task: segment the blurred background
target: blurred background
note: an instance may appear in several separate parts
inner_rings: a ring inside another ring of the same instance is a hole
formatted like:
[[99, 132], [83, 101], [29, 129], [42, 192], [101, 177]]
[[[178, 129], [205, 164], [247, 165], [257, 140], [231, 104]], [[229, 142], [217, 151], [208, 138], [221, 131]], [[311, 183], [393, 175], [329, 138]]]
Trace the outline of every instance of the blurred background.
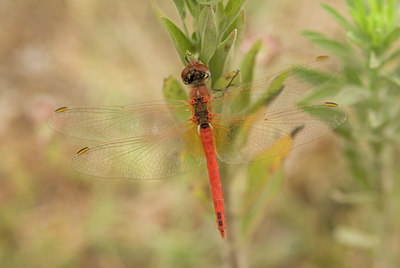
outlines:
[[[162, 99], [162, 80], [170, 75], [179, 77], [182, 67], [168, 36], [153, 12], [150, 1], [101, 0], [23, 1], [0, 0], [0, 144], [3, 154], [0, 161], [0, 267], [213, 267], [229, 265], [228, 244], [218, 236], [210, 198], [208, 207], [203, 205], [194, 193], [193, 179], [208, 180], [206, 171], [181, 178], [151, 182], [109, 180], [99, 179], [76, 173], [69, 164], [74, 154], [87, 143], [57, 133], [47, 127], [47, 119], [52, 111], [61, 106], [125, 105], [143, 101]], [[261, 227], [256, 231], [251, 243], [246, 244], [241, 262], [253, 267], [371, 267], [371, 253], [370, 248], [351, 248], [335, 239], [333, 229], [342, 223], [351, 221], [349, 214], [360, 220], [371, 220], [369, 213], [352, 209], [347, 205], [334, 202], [335, 191], [347, 180], [341, 149], [342, 145], [340, 138], [332, 134], [294, 151], [286, 162], [283, 184], [263, 215]], [[262, 38], [265, 46], [258, 58], [256, 78], [282, 69], [293, 63], [307, 61], [324, 52], [313, 46], [299, 31], [306, 29], [321, 31], [338, 40], [345, 38], [345, 33], [329, 15], [322, 11], [317, 1], [310, 0], [290, 1], [269, 1], [249, 0], [246, 6], [247, 22], [243, 44], [243, 52], [257, 39]], [[158, 5], [172, 21], [178, 22], [178, 16], [172, 1], [157, 1]], [[324, 1], [341, 11], [345, 9], [344, 2], [340, 0]], [[354, 239], [365, 239], [361, 234]]]

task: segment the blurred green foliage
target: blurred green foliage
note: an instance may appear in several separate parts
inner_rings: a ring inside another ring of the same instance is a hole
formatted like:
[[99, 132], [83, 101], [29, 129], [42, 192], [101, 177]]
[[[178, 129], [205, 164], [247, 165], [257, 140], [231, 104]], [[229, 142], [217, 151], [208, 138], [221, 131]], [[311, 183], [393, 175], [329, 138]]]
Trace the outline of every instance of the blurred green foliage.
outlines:
[[[0, 5], [0, 52], [3, 56], [0, 65], [1, 88], [0, 145], [4, 154], [0, 162], [0, 267], [213, 267], [231, 264], [232, 256], [226, 255], [232, 247], [248, 258], [238, 262], [251, 267], [398, 267], [400, 207], [399, 180], [399, 118], [398, 114], [400, 69], [399, 64], [399, 1], [348, 1], [347, 12], [342, 11], [339, 1], [331, 3], [341, 11], [326, 5], [322, 6], [343, 28], [336, 32], [312, 1], [247, 1], [247, 8], [251, 15], [245, 27], [245, 13], [240, 11], [232, 23], [217, 22], [218, 45], [209, 63], [214, 66], [215, 89], [226, 83], [223, 73], [230, 71], [235, 55], [241, 53], [239, 39], [254, 43], [254, 31], [280, 42], [278, 55], [290, 62], [316, 55], [315, 51], [304, 44], [295, 29], [311, 18], [324, 18], [315, 26], [333, 38], [313, 31], [306, 34], [312, 42], [341, 59], [344, 67], [335, 87], [317, 92], [309, 98], [324, 98], [333, 94], [339, 103], [349, 106], [349, 123], [338, 131], [344, 139], [344, 153], [338, 152], [337, 140], [329, 137], [318, 142], [318, 149], [309, 149], [288, 164], [284, 180], [283, 172], [268, 173], [280, 168], [280, 158], [273, 163], [232, 170], [222, 164], [221, 168], [227, 178], [240, 177], [232, 183], [222, 180], [229, 208], [235, 208], [230, 217], [240, 217], [239, 226], [229, 226], [230, 230], [246, 233], [245, 239], [233, 244], [223, 243], [214, 228], [214, 215], [203, 207], [211, 208], [205, 172], [201, 180], [174, 180], [167, 183], [145, 184], [98, 180], [75, 173], [69, 165], [71, 156], [82, 146], [49, 130], [46, 121], [51, 111], [61, 105], [74, 104], [120, 105], [148, 98], [160, 93], [161, 78], [180, 70], [162, 29], [149, 10], [148, 1], [96, 0], [79, 1], [26, 0], [22, 1], [3, 1]], [[180, 37], [188, 41], [179, 56], [182, 60], [187, 50], [199, 53], [201, 46], [200, 37], [188, 33], [195, 28], [183, 24]], [[194, 0], [175, 1], [179, 16], [189, 22], [198, 15]], [[224, 6], [215, 16], [221, 16], [222, 9], [232, 19], [238, 11], [233, 4], [242, 1], [232, 1], [231, 7]], [[269, 175], [265, 180], [248, 180], [247, 173], [257, 174], [261, 172]], [[167, 14], [175, 13], [168, 1], [158, 1]], [[179, 85], [168, 79], [166, 83], [173, 92]], [[251, 197], [243, 203], [235, 193]], [[171, 28], [172, 18], [163, 22]], [[285, 39], [296, 45], [287, 47]], [[343, 32], [347, 33], [348, 39], [340, 38]], [[245, 218], [239, 211], [248, 211]], [[249, 52], [251, 44], [243, 49]]]
[[[187, 52], [198, 55], [200, 61], [209, 67], [213, 76], [213, 81], [217, 81], [224, 72], [229, 70], [231, 59], [234, 53], [230, 52], [235, 48], [234, 44], [239, 42], [238, 37], [242, 36], [242, 32], [244, 22], [243, 17], [244, 11], [242, 10], [245, 0], [231, 0], [224, 4], [224, 1], [176, 0], [174, 2], [179, 15], [183, 30], [182, 30], [170, 20], [164, 16], [158, 7], [154, 6], [155, 12], [168, 32], [178, 54], [183, 64], [187, 64], [186, 60]], [[187, 9], [192, 17], [193, 27], [193, 33], [188, 33], [187, 18]], [[253, 64], [246, 66], [242, 66], [244, 72], [248, 68], [254, 68]]]
[[[338, 98], [340, 103], [352, 107], [352, 120], [338, 131], [346, 140], [345, 153], [350, 173], [356, 184], [351, 183], [336, 193], [340, 201], [355, 206], [364, 205], [352, 196], [356, 195], [366, 195], [368, 201], [373, 200], [376, 207], [376, 220], [372, 225], [368, 223], [360, 224], [360, 228], [352, 228], [344, 226], [335, 226], [334, 234], [338, 241], [355, 247], [371, 248], [375, 257], [373, 259], [377, 267], [383, 264], [390, 268], [400, 264], [397, 256], [398, 246], [392, 237], [399, 237], [399, 233], [394, 226], [400, 226], [399, 218], [393, 217], [393, 213], [399, 215], [400, 205], [396, 201], [400, 195], [400, 183], [397, 178], [400, 171], [396, 165], [400, 152], [399, 146], [400, 114], [399, 102], [400, 98], [400, 62], [400, 50], [394, 45], [399, 43], [400, 30], [399, 21], [399, 4], [392, 0], [365, 1], [364, 0], [347, 1], [351, 22], [330, 6], [323, 3], [322, 7], [346, 30], [349, 42], [337, 41], [317, 32], [307, 31], [303, 33], [312, 42], [339, 58], [343, 64], [343, 71], [341, 79], [337, 78], [334, 85], [320, 89], [309, 96], [308, 100], [334, 95]], [[190, 41], [185, 22], [185, 1], [175, 1], [187, 35], [183, 42], [179, 43], [179, 36], [184, 34], [175, 26], [166, 26], [181, 58], [184, 59], [183, 51], [188, 50], [199, 53], [201, 61], [210, 65], [212, 74], [216, 74], [217, 79], [226, 65], [217, 63], [226, 63], [229, 51], [234, 44], [235, 31], [230, 32], [226, 40], [221, 39], [230, 25], [235, 22], [244, 1], [230, 1], [224, 6], [222, 1], [210, 2], [199, 2], [200, 11], [191, 10], [195, 30]], [[241, 65], [243, 82], [252, 82], [256, 55], [261, 43], [257, 41], [244, 58]], [[255, 215], [262, 216], [261, 209], [254, 211], [260, 204], [245, 209], [250, 213], [241, 214], [245, 230]], [[246, 194], [253, 198], [259, 194], [269, 176], [265, 176], [262, 184]], [[249, 99], [245, 97], [235, 101], [241, 101], [243, 109], [249, 105]], [[272, 172], [261, 172], [249, 173], [249, 188], [252, 183], [252, 174], [268, 174]], [[228, 172], [221, 172], [224, 177], [232, 173]], [[246, 203], [246, 198], [240, 199]], [[267, 167], [272, 164], [264, 163]], [[187, 5], [189, 9], [194, 6]], [[251, 170], [257, 168], [253, 165]], [[224, 53], [219, 50], [224, 48]]]
[[[178, 11], [183, 30], [162, 15], [161, 11], [155, 6], [154, 10], [167, 30], [178, 54], [183, 63], [187, 65], [187, 60], [199, 60], [209, 66], [213, 80], [213, 86], [218, 85], [222, 89], [228, 86], [235, 74], [231, 72], [221, 76], [222, 73], [230, 69], [232, 60], [238, 52], [232, 49], [241, 41], [236, 39], [239, 29], [243, 29], [244, 17], [239, 15], [245, 1], [237, 1], [233, 0], [225, 1], [183, 1], [174, 1]], [[238, 177], [240, 168], [220, 163], [220, 177], [228, 179], [224, 182], [225, 196], [233, 196], [243, 204], [237, 208], [231, 208], [230, 199], [226, 198], [227, 229], [229, 246], [227, 255], [231, 256], [231, 266], [240, 265], [240, 259], [244, 258], [244, 249], [253, 241], [254, 236], [261, 224], [267, 210], [267, 205], [274, 196], [282, 183], [283, 173], [278, 172], [288, 154], [281, 154], [279, 150], [293, 147], [292, 138], [290, 134], [280, 139], [265, 152], [255, 157], [255, 159], [265, 159], [274, 155], [274, 150], [278, 150], [279, 157], [251, 164], [248, 169], [245, 190], [239, 191], [233, 191], [230, 187]], [[297, 66], [286, 70], [271, 79], [256, 101], [252, 103], [251, 89], [230, 100], [227, 109], [234, 114], [239, 114], [244, 112], [248, 115], [259, 111], [280, 93], [286, 79], [289, 75], [301, 77], [303, 81], [313, 85], [319, 85], [332, 79], [330, 74], [322, 73], [318, 70], [312, 70], [305, 66]], [[233, 84], [242, 83], [250, 89], [253, 81], [257, 55], [261, 48], [263, 41], [259, 40], [254, 43], [243, 57], [240, 66], [241, 75], [236, 77]], [[175, 78], [171, 77], [164, 84], [164, 97], [169, 101], [182, 98], [185, 94], [183, 89]], [[243, 127], [231, 126], [233, 133], [230, 151], [237, 146], [235, 137], [240, 137], [238, 144], [246, 144], [243, 137], [249, 134], [249, 130], [245, 123]], [[189, 34], [186, 22], [186, 8], [193, 17], [193, 32]], [[197, 194], [198, 198], [204, 202], [204, 194]], [[250, 118], [248, 124], [252, 124]]]
[[[399, 267], [400, 234], [399, 232], [400, 220], [400, 169], [398, 163], [400, 152], [400, 41], [400, 3], [394, 0], [354, 1], [347, 0], [347, 6], [350, 17], [347, 19], [331, 6], [325, 4], [321, 6], [346, 30], [348, 41], [337, 41], [317, 32], [305, 31], [304, 34], [310, 41], [341, 59], [343, 66], [342, 76], [337, 81], [335, 94], [343, 103], [351, 108], [351, 115], [349, 123], [338, 131], [345, 140], [345, 155], [350, 179], [335, 195], [338, 202], [349, 205], [355, 209], [368, 211], [369, 220], [365, 221], [351, 215], [347, 222], [335, 227], [334, 234], [336, 239], [352, 248], [366, 248], [370, 250], [369, 258], [374, 267]], [[314, 96], [329, 94], [328, 92], [316, 92]]]

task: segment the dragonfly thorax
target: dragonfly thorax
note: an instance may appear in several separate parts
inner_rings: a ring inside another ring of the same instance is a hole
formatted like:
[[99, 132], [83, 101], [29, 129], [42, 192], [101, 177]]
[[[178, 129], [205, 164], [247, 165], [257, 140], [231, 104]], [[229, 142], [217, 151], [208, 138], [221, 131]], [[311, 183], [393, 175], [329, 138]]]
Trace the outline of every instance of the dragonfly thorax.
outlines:
[[200, 100], [201, 101], [196, 101], [193, 106], [194, 110], [194, 117], [197, 124], [201, 125], [205, 123], [208, 124], [210, 120], [210, 114], [209, 112], [207, 103]]
[[197, 87], [193, 87], [192, 91], [190, 93], [191, 104], [193, 108], [193, 118], [192, 120], [198, 125], [202, 127], [208, 126], [210, 122], [212, 117], [211, 114], [211, 107], [209, 101], [210, 96], [211, 94], [209, 89], [205, 86], [201, 86]]

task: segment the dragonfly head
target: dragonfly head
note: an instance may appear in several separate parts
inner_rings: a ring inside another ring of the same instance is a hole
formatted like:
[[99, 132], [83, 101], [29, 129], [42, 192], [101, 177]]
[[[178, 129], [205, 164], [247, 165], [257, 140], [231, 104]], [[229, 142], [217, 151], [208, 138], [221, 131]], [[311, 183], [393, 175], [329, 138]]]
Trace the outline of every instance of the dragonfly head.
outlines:
[[182, 71], [181, 76], [182, 80], [185, 84], [195, 86], [202, 84], [206, 84], [208, 82], [210, 75], [210, 71], [208, 67], [198, 61], [193, 61], [188, 64], [188, 66]]

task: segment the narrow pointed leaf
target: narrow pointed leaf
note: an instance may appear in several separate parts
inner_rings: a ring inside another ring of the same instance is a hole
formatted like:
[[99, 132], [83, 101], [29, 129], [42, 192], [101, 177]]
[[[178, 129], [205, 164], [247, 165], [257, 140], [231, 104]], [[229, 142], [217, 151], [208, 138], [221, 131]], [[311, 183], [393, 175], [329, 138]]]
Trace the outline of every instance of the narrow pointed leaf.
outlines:
[[233, 44], [234, 45], [236, 38], [237, 31], [235, 29], [223, 42], [218, 45], [216, 50], [213, 56], [210, 61], [209, 65], [210, 71], [211, 69], [212, 78], [216, 80], [221, 76], [224, 71], [225, 66], [228, 59], [229, 53], [232, 49]]
[[162, 19], [160, 18], [165, 16], [158, 6], [152, 1], [151, 3], [151, 7], [153, 12], [157, 17], [157, 18]]
[[331, 39], [327, 37], [322, 34], [312, 31], [303, 31], [302, 34], [306, 37], [313, 43], [321, 48], [325, 49], [332, 53], [333, 54], [341, 57], [342, 58], [346, 58], [348, 59], [352, 57], [353, 53], [351, 47], [337, 41]]
[[173, 43], [176, 50], [181, 60], [185, 65], [186, 63], [185, 59], [186, 51], [189, 51], [194, 52], [195, 50], [194, 46], [186, 36], [173, 22], [168, 19], [162, 16], [161, 21], [167, 30]]
[[242, 235], [246, 240], [251, 239], [252, 235], [259, 227], [263, 219], [268, 208], [268, 203], [272, 201], [277, 195], [282, 187], [283, 179], [284, 177], [283, 170], [280, 170], [274, 174], [268, 176], [266, 180], [267, 184], [263, 188], [254, 204], [252, 208], [247, 211], [241, 218], [240, 226]]
[[326, 11], [341, 25], [348, 31], [353, 31], [351, 24], [336, 10], [330, 6], [326, 4], [321, 4], [322, 8]]
[[254, 74], [255, 62], [256, 56], [258, 53], [260, 49], [262, 44], [262, 40], [257, 40], [253, 45], [244, 57], [241, 64], [240, 69], [242, 73], [242, 77], [243, 83], [245, 83], [252, 82]]
[[217, 28], [215, 16], [212, 6], [204, 6], [200, 14], [199, 23], [198, 27], [199, 29], [201, 41], [200, 59], [204, 64], [208, 65], [209, 62], [216, 49], [218, 43], [217, 36]]
[[[243, 83], [247, 83], [252, 82], [254, 73], [255, 63], [256, 56], [260, 49], [262, 42], [261, 40], [257, 40], [259, 41], [255, 42], [248, 52], [247, 52], [242, 61], [240, 68]], [[248, 105], [250, 101], [250, 90], [249, 93], [241, 98], [236, 100], [233, 106], [238, 108], [239, 111], [245, 109]]]
[[237, 17], [240, 13], [242, 9], [244, 4], [246, 3], [246, 0], [229, 0], [225, 8], [225, 18], [221, 23], [220, 27], [219, 28], [221, 33], [223, 34], [230, 26], [236, 19]]
[[176, 7], [182, 21], [184, 21], [186, 17], [186, 13], [185, 0], [173, 0], [174, 3]]
[[[241, 232], [246, 237], [250, 237], [251, 235], [261, 222], [263, 218], [264, 212], [267, 208], [268, 203], [275, 197], [282, 185], [283, 179], [283, 170], [280, 169], [284, 160], [288, 155], [288, 154], [268, 159], [264, 161], [256, 161], [251, 164], [248, 171], [248, 184], [242, 198], [243, 202], [241, 209], [243, 216], [241, 222]], [[279, 142], [290, 143], [290, 138], [285, 137], [278, 141], [276, 146], [279, 146]]]
[[219, 2], [217, 6], [216, 4], [216, 9], [215, 13], [218, 20], [218, 24], [219, 26], [221, 21], [224, 17], [224, 6], [223, 2], [220, 2], [220, 4]]
[[263, 212], [266, 208], [267, 204], [275, 197], [282, 184], [283, 178], [283, 172], [281, 168], [284, 160], [289, 156], [289, 152], [281, 154], [277, 157], [269, 157], [270, 155], [274, 155], [281, 150], [282, 147], [289, 148], [293, 147], [293, 138], [297, 131], [294, 132], [283, 137], [276, 142], [269, 148], [255, 157], [255, 160], [267, 158], [266, 160], [252, 162], [248, 170], [248, 180], [247, 187], [243, 195], [243, 201], [241, 209], [243, 215], [241, 224], [242, 232], [246, 237], [250, 237], [254, 230], [256, 230], [262, 219]]
[[245, 14], [243, 10], [242, 10], [235, 20], [228, 28], [225, 32], [223, 36], [223, 39], [226, 39], [230, 33], [234, 30], [237, 30], [236, 39], [234, 46], [234, 51], [233, 55], [236, 55], [238, 50], [241, 43], [242, 38], [243, 34], [243, 30], [245, 23]]
[[176, 8], [180, 17], [181, 21], [182, 24], [186, 33], [187, 33], [187, 29], [185, 21], [186, 15], [186, 11], [185, 0], [173, 0]]
[[222, 2], [222, 0], [203, 0], [203, 2], [198, 3], [201, 5], [210, 5], [215, 6]]
[[289, 68], [283, 72], [279, 75], [273, 78], [272, 82], [269, 86], [264, 92], [263, 96], [260, 97], [257, 102], [256, 102], [249, 107], [248, 107], [246, 112], [250, 114], [252, 114], [256, 112], [262, 107], [270, 102], [279, 95], [283, 88], [284, 81], [285, 81], [287, 77], [290, 73], [292, 69], [293, 68]]
[[385, 39], [385, 44], [389, 45], [393, 42], [399, 39], [400, 37], [400, 26], [399, 26], [395, 28], [391, 31], [390, 32]]
[[185, 0], [186, 6], [187, 6], [189, 11], [194, 19], [197, 20], [199, 14], [199, 10], [198, 6], [199, 4], [197, 0]]

